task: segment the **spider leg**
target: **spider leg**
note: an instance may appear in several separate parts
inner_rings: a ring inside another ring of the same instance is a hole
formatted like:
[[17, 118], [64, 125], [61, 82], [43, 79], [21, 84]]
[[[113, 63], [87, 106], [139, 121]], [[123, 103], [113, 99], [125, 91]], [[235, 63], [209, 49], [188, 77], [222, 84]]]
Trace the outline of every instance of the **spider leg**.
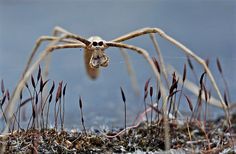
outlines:
[[217, 94], [220, 99], [222, 106], [223, 110], [224, 109], [227, 119], [228, 119], [228, 115], [229, 116], [227, 111], [227, 107], [221, 94], [214, 78], [210, 70], [203, 59], [201, 58], [192, 51], [182, 44], [168, 35], [167, 34], [164, 34], [160, 36], [162, 37], [168, 41], [173, 44], [177, 47], [181, 49], [185, 54], [190, 56], [201, 65], [202, 65], [202, 66], [206, 72], [214, 88], [217, 93]]
[[157, 53], [159, 62], [160, 62], [160, 69], [162, 73], [161, 73], [163, 76], [166, 82], [167, 87], [169, 88], [170, 86], [170, 84], [168, 80], [168, 76], [166, 71], [166, 67], [165, 66], [163, 57], [160, 49], [154, 34], [152, 33], [148, 34], [150, 35], [151, 40], [154, 45], [154, 47]]
[[[19, 97], [19, 95], [25, 85], [25, 84], [30, 77], [33, 72], [38, 68], [38, 66], [42, 60], [44, 60], [48, 55], [48, 54], [53, 52], [57, 50], [57, 49], [72, 48], [86, 48], [86, 45], [82, 44], [75, 43], [71, 44], [73, 43], [69, 44], [62, 44], [50, 46], [45, 49], [40, 55], [38, 59], [36, 59], [36, 60], [32, 65], [27, 71], [22, 78], [21, 78], [16, 87], [14, 90], [12, 97], [11, 97], [9, 102], [5, 109], [5, 113], [6, 113], [8, 118], [11, 118], [13, 115], [13, 110], [16, 105], [15, 104]], [[4, 130], [4, 134], [5, 133], [8, 131], [9, 121], [8, 122]]]
[[157, 33], [161, 37], [182, 50], [186, 55], [190, 56], [202, 66], [206, 72], [221, 102], [223, 108], [226, 115], [227, 119], [229, 119], [229, 116], [227, 110], [228, 107], [226, 105], [214, 78], [210, 70], [203, 59], [201, 58], [192, 51], [185, 46], [184, 45], [173, 38], [165, 33], [165, 32], [158, 28], [144, 28], [127, 34], [112, 40], [111, 42], [120, 42], [128, 40], [142, 35], [153, 33]]
[[140, 89], [139, 89], [137, 80], [134, 70], [130, 61], [129, 55], [127, 53], [124, 49], [125, 48], [120, 48], [121, 55], [122, 55], [125, 61], [126, 67], [127, 65], [127, 70], [128, 74], [130, 77], [132, 86], [134, 90], [136, 95], [139, 96], [140, 94]]
[[53, 35], [56, 36], [57, 36], [59, 32], [70, 37], [71, 38], [78, 40], [88, 46], [91, 42], [84, 38], [78, 35], [72, 33], [68, 31], [61, 27], [57, 26], [56, 26], [53, 31]]
[[134, 46], [126, 44], [114, 42], [106, 42], [107, 46], [112, 47], [116, 47], [129, 49], [138, 53], [142, 55], [147, 61], [151, 67], [156, 77], [159, 84], [160, 90], [162, 95], [163, 107], [164, 115], [163, 113], [164, 118], [165, 132], [165, 149], [169, 149], [170, 148], [169, 133], [169, 127], [167, 115], [166, 110], [167, 97], [166, 94], [163, 84], [161, 81], [161, 78], [159, 72], [158, 72], [154, 63], [150, 57], [147, 51], [141, 48]]
[[[24, 76], [24, 75], [28, 69], [31, 64], [34, 57], [38, 49], [43, 42], [50, 41], [55, 41], [59, 38], [58, 37], [50, 36], [43, 36], [39, 37], [36, 41], [34, 46], [31, 52], [30, 56], [28, 60], [22, 76]], [[75, 43], [79, 41], [74, 40], [64, 39], [65, 40], [61, 39], [59, 42], [71, 43]]]
[[160, 83], [160, 87], [163, 98], [165, 98], [165, 94], [166, 94], [164, 87], [163, 88], [162, 84], [159, 72], [158, 72], [154, 63], [150, 57], [147, 51], [141, 48], [135, 46], [122, 43], [112, 42], [106, 42], [106, 45], [109, 47], [115, 47], [129, 49], [138, 53], [139, 54], [143, 55], [143, 56], [147, 61], [151, 67], [153, 71], [155, 76], [156, 76], [159, 83]]
[[57, 27], [54, 27], [52, 35], [54, 36], [58, 36], [60, 33], [63, 34], [72, 34], [72, 33], [59, 26], [55, 26]]
[[[52, 34], [52, 35], [56, 37], [57, 35], [58, 37], [61, 36], [65, 35], [69, 38], [71, 38], [75, 40], [73, 41], [81, 42], [87, 45], [91, 44], [90, 43], [89, 41], [82, 37], [74, 34], [62, 28], [62, 27], [57, 26], [55, 27], [54, 28]], [[51, 57], [49, 54], [45, 60], [45, 68], [43, 74], [44, 78], [45, 77], [48, 75], [49, 69], [51, 58]]]
[[161, 65], [161, 70], [163, 73], [161, 74], [165, 77], [164, 78], [166, 81], [167, 86], [169, 87], [169, 83], [167, 79], [168, 79], [164, 63], [159, 47], [157, 42], [155, 38], [154, 37], [153, 33], [158, 33], [160, 36], [163, 32], [161, 30], [156, 28], [154, 31], [153, 28], [144, 28], [139, 30], [138, 30], [127, 34], [112, 40], [112, 42], [122, 42], [139, 36], [147, 34], [150, 34], [150, 37], [154, 45], [156, 52], [157, 50], [159, 60]]
[[119, 37], [112, 40], [110, 41], [113, 42], [122, 42], [136, 37], [147, 34], [154, 33], [159, 33], [157, 34], [161, 35], [165, 33], [160, 29], [158, 28], [143, 28], [138, 30], [137, 30], [124, 35]]
[[[89, 45], [90, 43], [91, 42], [87, 40], [82, 37], [71, 33], [67, 31], [60, 27], [55, 27], [53, 31], [53, 33], [55, 33], [60, 30], [63, 30], [64, 34], [59, 37], [53, 36], [55, 37], [49, 36], [43, 36], [39, 38], [36, 42], [29, 59], [25, 68], [22, 76], [26, 73], [32, 61], [34, 56], [42, 42], [45, 41], [50, 41], [48, 40], [54, 41], [48, 46], [55, 45], [57, 43], [62, 41], [71, 43], [76, 41], [77, 40], [85, 44], [85, 45]], [[46, 66], [45, 73], [43, 74], [47, 74], [47, 72], [50, 60], [47, 60], [46, 62]], [[78, 41], [77, 43], [79, 43]]]

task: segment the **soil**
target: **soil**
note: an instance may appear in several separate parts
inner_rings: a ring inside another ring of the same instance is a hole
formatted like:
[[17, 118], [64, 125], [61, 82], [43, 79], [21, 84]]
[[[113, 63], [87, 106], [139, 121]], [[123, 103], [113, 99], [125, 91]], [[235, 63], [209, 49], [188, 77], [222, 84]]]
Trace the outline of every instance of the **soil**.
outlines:
[[[114, 135], [118, 133], [118, 131], [104, 131], [106, 132], [96, 131], [79, 132], [77, 131], [57, 131], [54, 129], [40, 130], [32, 129], [25, 131], [23, 130], [19, 131], [15, 131], [7, 135], [2, 135], [0, 138], [1, 149], [5, 147], [5, 153], [111, 153], [142, 152], [154, 152], [156, 153], [165, 151], [165, 140], [163, 123], [161, 120], [151, 123], [143, 122], [138, 127], [128, 130], [124, 133], [115, 137], [108, 137], [108, 135]], [[230, 128], [223, 117], [217, 119], [213, 121], [202, 122], [196, 121], [187, 122], [182, 123], [175, 120], [169, 121], [169, 125], [170, 129], [169, 136], [171, 148], [172, 151], [184, 153], [235, 153], [236, 151], [236, 114], [231, 115], [231, 124]]]

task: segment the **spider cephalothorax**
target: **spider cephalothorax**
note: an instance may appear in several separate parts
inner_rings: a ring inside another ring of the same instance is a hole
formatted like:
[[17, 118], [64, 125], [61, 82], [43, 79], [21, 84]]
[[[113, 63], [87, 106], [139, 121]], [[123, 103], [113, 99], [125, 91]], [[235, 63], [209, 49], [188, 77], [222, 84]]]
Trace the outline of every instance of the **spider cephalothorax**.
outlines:
[[108, 48], [107, 44], [106, 46], [106, 41], [105, 41], [101, 38], [97, 36], [93, 36], [88, 39], [89, 43], [86, 47], [84, 51], [84, 58], [85, 66], [87, 73], [92, 79], [96, 79], [98, 77], [99, 73], [99, 67], [107, 67], [109, 62], [109, 60], [108, 56], [104, 52], [106, 48]]
[[103, 41], [100, 37], [96, 36], [94, 36], [87, 39], [91, 42], [90, 45], [86, 48], [88, 49], [84, 51], [86, 52], [90, 52], [91, 54], [90, 61], [89, 63], [90, 67], [95, 68], [99, 68], [100, 66], [105, 67], [107, 67], [109, 62], [109, 60], [108, 55], [107, 57], [104, 51], [107, 47], [104, 40]]

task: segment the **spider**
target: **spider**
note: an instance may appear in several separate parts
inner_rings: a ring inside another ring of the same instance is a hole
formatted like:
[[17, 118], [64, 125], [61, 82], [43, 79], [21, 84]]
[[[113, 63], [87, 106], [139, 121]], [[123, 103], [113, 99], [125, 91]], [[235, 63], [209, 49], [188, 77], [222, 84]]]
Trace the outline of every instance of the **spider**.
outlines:
[[[24, 73], [25, 74], [29, 67], [32, 61], [35, 54], [42, 42], [47, 41], [55, 41], [44, 51], [48, 53], [52, 52], [57, 49], [70, 48], [84, 48], [84, 60], [87, 73], [88, 74], [90, 78], [95, 79], [98, 77], [100, 67], [107, 67], [109, 63], [109, 57], [105, 54], [105, 50], [110, 47], [113, 47], [124, 48], [132, 50], [138, 53], [143, 55], [147, 60], [149, 58], [148, 54], [145, 50], [138, 47], [122, 43], [120, 43], [124, 41], [142, 35], [149, 33], [152, 33], [148, 28], [144, 29], [138, 33], [135, 33], [129, 36], [125, 36], [114, 39], [110, 41], [106, 41], [101, 38], [102, 37], [97, 36], [93, 36], [86, 39], [78, 35], [71, 33], [64, 29], [60, 27], [55, 27], [53, 31], [53, 36], [41, 36], [36, 42], [35, 46], [29, 59], [26, 67]], [[65, 43], [63, 44], [57, 44], [58, 42], [61, 43]], [[61, 35], [58, 36], [59, 32]], [[162, 32], [161, 30], [160, 33]]]
[[[20, 81], [19, 82], [14, 92], [8, 107], [7, 108], [6, 113], [11, 113], [11, 112], [20, 92], [24, 86], [26, 81], [28, 80], [30, 76], [40, 63], [43, 60], [51, 53], [59, 49], [72, 48], [84, 48], [84, 60], [88, 76], [89, 75], [92, 79], [98, 78], [100, 67], [107, 67], [109, 64], [109, 58], [105, 52], [107, 48], [115, 47], [119, 48], [128, 49], [137, 53], [143, 56], [147, 61], [150, 65], [159, 83], [162, 94], [163, 100], [167, 99], [166, 98], [163, 86], [161, 82], [161, 78], [159, 72], [158, 72], [154, 63], [150, 57], [147, 51], [139, 47], [123, 43], [124, 41], [148, 34], [150, 34], [152, 40], [155, 33], [169, 42], [182, 50], [186, 55], [191, 57], [197, 61], [201, 65], [202, 65], [208, 76], [221, 102], [221, 106], [224, 110], [227, 116], [227, 107], [224, 102], [223, 98], [221, 94], [213, 76], [210, 70], [207, 66], [204, 60], [198, 56], [193, 52], [185, 46], [165, 33], [165, 32], [158, 28], [145, 28], [137, 30], [114, 39], [110, 41], [103, 40], [100, 36], [93, 36], [88, 39], [86, 39], [83, 37], [72, 33], [60, 27], [55, 27], [52, 36], [41, 36], [36, 42]], [[41, 54], [37, 60], [31, 65], [33, 59], [35, 54], [42, 42], [50, 41], [49, 45], [46, 48]], [[162, 72], [164, 69], [162, 67]]]

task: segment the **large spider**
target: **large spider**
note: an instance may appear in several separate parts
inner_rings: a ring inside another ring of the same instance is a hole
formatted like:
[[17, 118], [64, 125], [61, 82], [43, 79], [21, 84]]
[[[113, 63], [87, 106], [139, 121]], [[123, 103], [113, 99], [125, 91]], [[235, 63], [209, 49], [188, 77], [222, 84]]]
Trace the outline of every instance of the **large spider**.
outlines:
[[[41, 36], [37, 41], [23, 73], [22, 77], [15, 90], [6, 111], [11, 118], [13, 108], [16, 101], [19, 96], [19, 94], [28, 79], [33, 72], [38, 66], [42, 60], [43, 60], [51, 53], [58, 49], [71, 48], [84, 48], [84, 57], [86, 69], [89, 76], [94, 79], [98, 76], [100, 67], [107, 67], [109, 63], [109, 57], [106, 55], [105, 50], [110, 47], [115, 47], [128, 49], [142, 55], [146, 59], [150, 65], [159, 83], [162, 94], [163, 100], [166, 99], [164, 90], [162, 85], [160, 75], [158, 72], [154, 63], [150, 57], [147, 51], [139, 47], [123, 43], [124, 41], [147, 34], [150, 34], [152, 38], [154, 33], [156, 33], [163, 38], [176, 46], [182, 50], [186, 55], [191, 57], [197, 61], [201, 65], [202, 65], [208, 76], [212, 84], [218, 95], [221, 102], [221, 106], [227, 114], [227, 107], [225, 104], [221, 94], [213, 76], [206, 64], [205, 61], [185, 46], [168, 35], [158, 28], [145, 28], [129, 33], [117, 38], [110, 41], [106, 41], [101, 38], [97, 36], [93, 36], [88, 39], [86, 39], [78, 35], [71, 33], [64, 29], [60, 27], [55, 27], [53, 31], [53, 36]], [[50, 41], [50, 43], [35, 62], [31, 65], [34, 56], [40, 44], [45, 41]]]

